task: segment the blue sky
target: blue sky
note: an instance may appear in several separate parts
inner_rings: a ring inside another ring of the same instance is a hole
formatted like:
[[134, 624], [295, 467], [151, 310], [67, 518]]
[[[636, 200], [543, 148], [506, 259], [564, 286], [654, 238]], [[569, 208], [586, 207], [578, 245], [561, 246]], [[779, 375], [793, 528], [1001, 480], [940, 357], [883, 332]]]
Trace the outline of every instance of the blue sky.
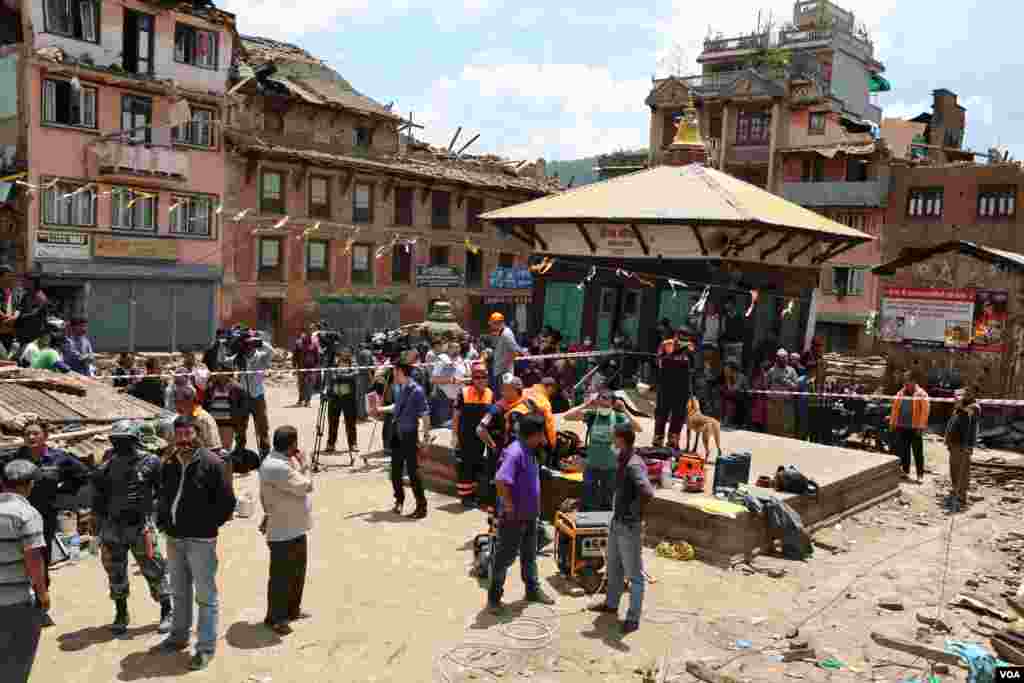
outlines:
[[[792, 16], [792, 2], [660, 0], [624, 9], [611, 3], [567, 1], [557, 6], [489, 0], [406, 0], [394, 3], [359, 0], [313, 3], [290, 0], [221, 0], [220, 5], [237, 14], [239, 31], [295, 42], [329, 63], [362, 92], [407, 114], [428, 127], [418, 136], [444, 146], [458, 125], [464, 126], [463, 140], [478, 132], [482, 135], [469, 151], [496, 153], [515, 158], [567, 159], [647, 145], [649, 112], [643, 103], [653, 74], [665, 75], [678, 53], [686, 54], [687, 72], [697, 72], [695, 59], [709, 30], [731, 36], [755, 30], [758, 10], [782, 23]], [[1024, 96], [1017, 83], [1024, 61], [1017, 28], [1024, 23], [1024, 3], [988, 0], [975, 3], [939, 3], [934, 0], [846, 0], [836, 3], [853, 12], [869, 29], [894, 90], [879, 99], [886, 116], [909, 117], [930, 109], [931, 91], [941, 86], [956, 92], [968, 110], [967, 144], [979, 151], [998, 143], [1024, 159]]]

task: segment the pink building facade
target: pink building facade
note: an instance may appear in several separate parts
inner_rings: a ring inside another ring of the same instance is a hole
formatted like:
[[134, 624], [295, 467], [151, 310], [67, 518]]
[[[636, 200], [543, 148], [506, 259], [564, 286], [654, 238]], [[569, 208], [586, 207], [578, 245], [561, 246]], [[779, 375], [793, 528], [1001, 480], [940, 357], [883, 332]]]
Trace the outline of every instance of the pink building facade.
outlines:
[[6, 138], [14, 138], [27, 173], [21, 192], [25, 242], [23, 266], [67, 315], [86, 315], [98, 350], [148, 350], [195, 347], [208, 342], [220, 319], [223, 266], [221, 211], [229, 200], [225, 197], [226, 173], [222, 129], [225, 93], [236, 39], [233, 16], [211, 7], [197, 9], [186, 2], [171, 10], [166, 3], [98, 0], [69, 3], [56, 0], [4, 0], [21, 22], [15, 84], [18, 101], [15, 124], [0, 122]]

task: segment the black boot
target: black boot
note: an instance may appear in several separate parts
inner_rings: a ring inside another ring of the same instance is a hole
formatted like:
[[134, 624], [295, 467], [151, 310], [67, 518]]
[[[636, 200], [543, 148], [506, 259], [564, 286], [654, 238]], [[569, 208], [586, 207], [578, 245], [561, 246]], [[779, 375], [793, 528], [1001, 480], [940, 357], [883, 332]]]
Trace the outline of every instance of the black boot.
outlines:
[[128, 629], [129, 619], [127, 604], [127, 600], [124, 598], [115, 599], [116, 613], [114, 621], [110, 626], [111, 630], [114, 634], [119, 635], [126, 633]]
[[161, 608], [160, 621], [157, 629], [158, 633], [164, 634], [170, 632], [172, 625], [172, 604], [170, 598], [165, 598], [160, 602]]

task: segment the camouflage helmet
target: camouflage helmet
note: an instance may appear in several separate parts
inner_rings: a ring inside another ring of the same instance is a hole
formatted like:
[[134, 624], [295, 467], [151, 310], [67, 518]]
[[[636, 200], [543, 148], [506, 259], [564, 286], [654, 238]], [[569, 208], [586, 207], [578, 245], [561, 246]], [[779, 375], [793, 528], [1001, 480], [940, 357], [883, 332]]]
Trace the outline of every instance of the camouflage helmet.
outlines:
[[143, 422], [138, 425], [140, 444], [147, 450], [156, 453], [161, 451], [168, 446], [168, 442], [158, 436], [156, 425], [151, 422]]
[[139, 443], [143, 440], [137, 424], [129, 420], [120, 420], [113, 424], [109, 437], [111, 441], [126, 439], [131, 439]]

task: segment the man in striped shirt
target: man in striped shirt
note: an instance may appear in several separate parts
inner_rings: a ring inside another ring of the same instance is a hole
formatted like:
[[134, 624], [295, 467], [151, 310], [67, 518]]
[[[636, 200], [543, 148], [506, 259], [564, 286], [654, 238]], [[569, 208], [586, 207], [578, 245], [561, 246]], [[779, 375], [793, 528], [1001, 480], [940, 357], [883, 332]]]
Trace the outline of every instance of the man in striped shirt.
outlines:
[[[35, 657], [44, 618], [44, 611], [49, 608], [49, 597], [45, 575], [43, 520], [41, 515], [27, 500], [35, 481], [39, 476], [39, 468], [28, 460], [13, 460], [3, 468], [3, 488], [0, 494], [0, 669], [4, 674], [4, 682], [27, 683]], [[32, 594], [35, 590], [35, 602]]]

